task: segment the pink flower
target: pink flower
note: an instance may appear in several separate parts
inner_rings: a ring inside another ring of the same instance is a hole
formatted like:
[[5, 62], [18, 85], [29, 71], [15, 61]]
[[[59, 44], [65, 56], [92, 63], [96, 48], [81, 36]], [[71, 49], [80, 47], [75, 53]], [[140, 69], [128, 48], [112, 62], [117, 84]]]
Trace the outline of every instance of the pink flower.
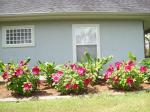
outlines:
[[63, 72], [61, 71], [57, 71], [57, 75], [60, 76], [64, 75], [63, 74]]
[[39, 75], [40, 69], [39, 70], [38, 66], [34, 66], [32, 69], [32, 73], [35, 75]]
[[104, 78], [106, 80], [108, 80], [109, 79], [111, 74], [109, 74], [105, 73]]
[[134, 61], [130, 60], [129, 62], [128, 60], [128, 65], [132, 67], [132, 66], [136, 65], [134, 63]]
[[71, 84], [69, 83], [65, 85], [65, 86], [67, 90], [71, 88]]
[[146, 73], [147, 71], [147, 67], [145, 66], [141, 66], [140, 69], [141, 74], [142, 73]]
[[131, 66], [129, 65], [125, 65], [125, 71], [127, 72], [131, 71]]
[[129, 76], [126, 80], [126, 82], [128, 85], [132, 85], [133, 83], [133, 79], [130, 77]]
[[63, 74], [63, 72], [59, 71], [56, 73], [54, 73], [51, 75], [54, 82], [58, 83], [60, 79]]
[[107, 80], [108, 80], [111, 74], [113, 73], [114, 69], [112, 65], [110, 65], [105, 74], [104, 79]]
[[92, 78], [88, 78], [84, 80], [84, 85], [87, 86], [89, 85], [92, 80]]
[[32, 90], [32, 83], [28, 82], [26, 82], [25, 84], [24, 82], [23, 89], [24, 91], [28, 91]]
[[122, 65], [122, 62], [117, 62], [116, 61], [115, 66], [117, 69], [118, 70], [119, 70], [121, 65]]
[[54, 73], [50, 76], [52, 76], [53, 81], [57, 83], [58, 81], [59, 83], [59, 79], [60, 80], [58, 75], [56, 74], [58, 73]]
[[72, 87], [74, 89], [76, 89], [80, 86], [78, 84], [74, 84]]
[[77, 69], [77, 73], [81, 76], [83, 76], [86, 71], [86, 69], [82, 67], [80, 67]]
[[77, 65], [75, 64], [71, 64], [70, 67], [74, 70], [78, 69], [77, 68]]
[[7, 77], [9, 76], [7, 72], [4, 72], [2, 75], [2, 76], [4, 80], [9, 78]]
[[17, 77], [23, 74], [24, 72], [21, 68], [17, 68], [15, 71], [15, 76]]

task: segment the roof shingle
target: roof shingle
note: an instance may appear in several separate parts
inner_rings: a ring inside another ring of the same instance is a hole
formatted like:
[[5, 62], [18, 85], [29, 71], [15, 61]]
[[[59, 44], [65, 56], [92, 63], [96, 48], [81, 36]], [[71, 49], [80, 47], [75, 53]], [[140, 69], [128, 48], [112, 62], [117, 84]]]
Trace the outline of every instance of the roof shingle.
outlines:
[[150, 0], [0, 0], [0, 15], [11, 14], [22, 14], [39, 13], [43, 13], [68, 12], [100, 12], [104, 13], [108, 12], [113, 13], [150, 13]]

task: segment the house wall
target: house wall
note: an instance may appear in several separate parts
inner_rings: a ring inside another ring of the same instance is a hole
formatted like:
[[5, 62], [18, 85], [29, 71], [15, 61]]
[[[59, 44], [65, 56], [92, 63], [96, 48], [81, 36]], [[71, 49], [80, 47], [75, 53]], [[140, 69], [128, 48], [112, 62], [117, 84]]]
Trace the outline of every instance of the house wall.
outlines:
[[[55, 61], [57, 63], [64, 63], [70, 60], [71, 62], [73, 59], [73, 54], [72, 35], [72, 24], [99, 24], [100, 26], [100, 48], [101, 56], [106, 56], [111, 54], [114, 55], [114, 60], [118, 59], [121, 60], [125, 59], [129, 50], [130, 51], [132, 52], [140, 59], [144, 57], [144, 48], [143, 27], [143, 22], [141, 21], [113, 20], [80, 20], [73, 20], [69, 21], [67, 20], [63, 20], [61, 21], [50, 21], [18, 22], [6, 22], [0, 23], [0, 59], [6, 62], [8, 62], [8, 60], [20, 60], [25, 58], [26, 57], [31, 57], [31, 65], [32, 65], [36, 64], [37, 60], [51, 61]], [[7, 26], [16, 25], [34, 25], [35, 27], [35, 44], [37, 44], [33, 47], [15, 48], [2, 48], [2, 26]]]

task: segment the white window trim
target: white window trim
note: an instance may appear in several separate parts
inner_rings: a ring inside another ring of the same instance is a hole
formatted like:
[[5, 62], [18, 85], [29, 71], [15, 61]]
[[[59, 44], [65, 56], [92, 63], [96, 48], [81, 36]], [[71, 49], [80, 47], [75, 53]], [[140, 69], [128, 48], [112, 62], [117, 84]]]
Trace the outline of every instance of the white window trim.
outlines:
[[[20, 25], [22, 26], [18, 25], [20, 26], [2, 26], [2, 47], [4, 48], [6, 48], [11, 47], [9, 48], [14, 47], [28, 47], [35, 46], [35, 36], [34, 25]], [[18, 29], [16, 28], [20, 29], [24, 29], [29, 28], [31, 29], [31, 42], [33, 43], [29, 43], [15, 44], [11, 44], [13, 45], [9, 44], [6, 44], [6, 30], [9, 29]]]
[[97, 45], [97, 57], [101, 57], [100, 44], [100, 28], [99, 24], [72, 24], [72, 35], [73, 41], [72, 45], [73, 49], [73, 62], [77, 62], [77, 56], [76, 49], [76, 45], [83, 45], [81, 44], [76, 44], [75, 30], [76, 28], [81, 27], [96, 27], [97, 31], [96, 30], [97, 34], [96, 32], [97, 36], [96, 34], [97, 39], [96, 37], [97, 41], [96, 42], [98, 43], [94, 44], [86, 44], [89, 45]]

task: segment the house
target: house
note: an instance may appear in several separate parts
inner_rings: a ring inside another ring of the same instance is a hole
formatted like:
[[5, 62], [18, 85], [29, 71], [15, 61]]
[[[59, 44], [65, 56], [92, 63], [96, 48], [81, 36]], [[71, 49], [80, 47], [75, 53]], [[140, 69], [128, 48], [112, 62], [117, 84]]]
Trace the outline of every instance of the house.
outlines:
[[144, 50], [144, 32], [150, 32], [150, 0], [0, 0], [0, 59], [6, 62], [9, 60], [18, 60], [23, 59], [26, 57], [31, 57], [32, 61], [32, 64], [36, 64], [37, 60], [50, 61], [54, 61], [57, 63], [64, 63], [68, 61], [73, 61], [75, 62], [81, 59], [84, 51], [88, 51], [93, 57], [101, 57], [113, 54], [116, 59], [122, 60], [126, 58], [128, 52], [131, 51], [140, 59], [144, 58], [145, 55]]

